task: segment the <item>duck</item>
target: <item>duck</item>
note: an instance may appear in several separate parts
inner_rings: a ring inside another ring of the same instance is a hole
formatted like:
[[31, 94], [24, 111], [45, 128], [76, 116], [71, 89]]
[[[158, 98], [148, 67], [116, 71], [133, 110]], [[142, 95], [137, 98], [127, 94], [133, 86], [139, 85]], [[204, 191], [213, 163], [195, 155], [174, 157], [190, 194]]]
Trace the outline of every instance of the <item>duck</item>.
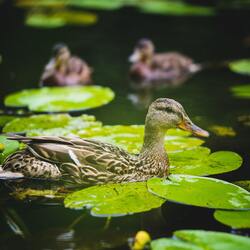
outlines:
[[194, 63], [194, 61], [189, 57], [178, 52], [155, 53], [155, 47], [153, 43], [150, 39], [143, 38], [138, 41], [131, 56], [130, 55], [129, 60], [132, 64], [130, 68], [130, 76], [133, 80], [142, 81], [146, 81], [150, 82], [155, 81], [160, 81], [164, 80], [177, 82], [181, 81], [178, 79], [186, 78], [186, 76], [192, 74], [201, 70], [202, 68], [201, 64]]
[[93, 71], [85, 61], [80, 58], [76, 56], [71, 55], [71, 53], [67, 45], [62, 43], [54, 45], [53, 50], [52, 57], [45, 67], [40, 79], [40, 87], [47, 86], [66, 86], [85, 85], [91, 83], [91, 76]]
[[25, 149], [17, 152], [7, 158], [2, 165], [2, 170], [21, 173], [24, 177], [55, 180], [61, 180], [72, 185], [92, 185], [108, 183], [119, 183], [140, 181], [144, 181], [152, 177], [166, 177], [169, 173], [169, 161], [164, 144], [165, 134], [168, 129], [177, 127], [190, 132], [195, 135], [205, 137], [209, 136], [208, 132], [195, 125], [189, 118], [181, 104], [173, 99], [165, 98], [158, 98], [149, 106], [145, 121], [144, 141], [140, 153], [136, 155], [128, 152], [114, 145], [96, 140], [86, 139], [75, 137], [42, 136], [32, 137], [28, 137], [17, 135], [8, 136], [10, 140], [16, 140], [27, 145]]

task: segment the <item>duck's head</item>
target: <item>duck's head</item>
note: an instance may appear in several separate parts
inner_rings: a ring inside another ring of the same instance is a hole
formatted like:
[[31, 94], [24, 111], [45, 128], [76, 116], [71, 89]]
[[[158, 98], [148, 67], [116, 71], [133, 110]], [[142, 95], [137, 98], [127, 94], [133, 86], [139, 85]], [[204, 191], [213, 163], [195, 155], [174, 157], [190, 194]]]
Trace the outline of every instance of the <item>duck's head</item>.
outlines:
[[53, 55], [56, 59], [61, 61], [68, 60], [70, 58], [71, 54], [70, 50], [69, 49], [66, 44], [60, 43], [59, 43], [55, 45], [52, 50]]
[[146, 119], [146, 126], [152, 129], [156, 128], [162, 130], [166, 130], [172, 128], [180, 128], [187, 131], [192, 133], [194, 135], [205, 137], [209, 136], [208, 132], [200, 128], [193, 123], [188, 116], [185, 111], [181, 104], [176, 101], [172, 99], [166, 98], [159, 98], [150, 105]]
[[154, 44], [148, 39], [142, 39], [140, 40], [139, 40], [134, 49], [133, 54], [129, 57], [129, 61], [133, 63], [140, 62], [146, 62], [151, 59], [154, 53]]

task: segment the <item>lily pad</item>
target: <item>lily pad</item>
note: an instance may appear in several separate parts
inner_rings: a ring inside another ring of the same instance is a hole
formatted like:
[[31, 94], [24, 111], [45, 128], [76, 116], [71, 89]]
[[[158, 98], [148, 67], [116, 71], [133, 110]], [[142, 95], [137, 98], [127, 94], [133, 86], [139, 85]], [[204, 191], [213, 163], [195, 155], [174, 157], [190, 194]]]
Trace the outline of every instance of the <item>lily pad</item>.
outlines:
[[0, 115], [0, 127], [2, 127], [8, 123], [9, 122], [16, 118], [15, 116], [7, 115]]
[[246, 228], [250, 228], [250, 211], [224, 211], [217, 210], [214, 214], [214, 218], [221, 223], [236, 229]]
[[114, 98], [114, 94], [112, 90], [108, 88], [99, 86], [81, 86], [77, 87], [46, 87], [38, 89], [33, 89], [23, 90], [9, 95], [5, 98], [4, 102], [6, 106], [13, 107], [28, 107], [31, 111], [42, 112], [64, 112], [68, 111], [84, 110], [92, 108], [101, 106], [108, 103]]
[[28, 12], [26, 17], [25, 24], [29, 26], [43, 28], [55, 28], [62, 27], [66, 25], [72, 25], [83, 26], [95, 24], [97, 21], [97, 15], [94, 14], [89, 12], [70, 10], [57, 8], [55, 9], [44, 10], [42, 9], [35, 9]]
[[250, 86], [249, 84], [247, 85], [241, 85], [232, 87], [231, 90], [234, 96], [239, 97], [237, 98], [248, 99], [250, 98]]
[[53, 115], [35, 115], [28, 117], [17, 118], [6, 124], [7, 125], [3, 128], [3, 132], [7, 133], [12, 132], [16, 133], [20, 132], [25, 133], [29, 136], [49, 135], [58, 136], [76, 136], [78, 132], [87, 128], [92, 127], [100, 127], [102, 126], [101, 122], [96, 121], [94, 116], [84, 115], [77, 117], [72, 117], [67, 114], [55, 114]]
[[185, 242], [189, 242], [201, 247], [202, 249], [217, 250], [248, 250], [250, 247], [250, 239], [247, 237], [226, 233], [210, 231], [196, 230], [181, 230], [176, 232], [175, 231], [174, 236], [181, 240]]
[[[78, 135], [83, 138], [91, 138], [114, 144], [123, 148], [131, 153], [139, 153], [142, 146], [143, 140], [144, 130], [144, 126], [140, 125], [122, 126], [124, 125], [118, 125], [114, 126], [105, 126], [97, 128], [92, 128], [84, 130], [79, 132]], [[204, 141], [200, 139], [187, 136], [191, 134], [184, 131], [177, 129], [172, 129], [167, 132], [165, 139], [167, 151], [181, 151], [188, 148], [194, 148], [202, 144]]]
[[239, 168], [242, 164], [243, 160], [242, 160], [241, 156], [234, 152], [228, 151], [220, 151], [210, 154], [210, 149], [203, 147], [197, 147], [197, 148], [175, 153], [169, 153], [170, 165], [170, 172], [174, 174], [187, 174], [200, 176], [204, 176], [223, 173], [235, 170]]
[[109, 184], [90, 187], [70, 194], [66, 197], [64, 201], [65, 207], [69, 208], [78, 209], [87, 208], [91, 210], [91, 214], [95, 216], [120, 216], [135, 213], [144, 212], [159, 207], [163, 204], [165, 200], [154, 195], [148, 192], [145, 182], [135, 182], [137, 183], [115, 184]]
[[170, 175], [167, 179], [153, 178], [147, 181], [147, 184], [149, 191], [158, 196], [169, 200], [190, 205], [197, 206], [220, 209], [233, 209], [237, 210], [246, 209], [250, 209], [250, 193], [247, 191], [239, 187], [228, 182], [212, 178], [194, 176], [186, 175]]
[[235, 130], [231, 127], [222, 126], [218, 125], [212, 125], [214, 126], [210, 126], [209, 129], [211, 131], [218, 136], [228, 136], [232, 137], [237, 135], [236, 134]]
[[240, 60], [234, 61], [229, 64], [229, 68], [233, 71], [237, 73], [244, 74], [248, 74], [249, 76], [250, 72], [250, 59], [242, 59]]
[[238, 181], [234, 182], [234, 184], [243, 188], [248, 191], [250, 191], [250, 180], [241, 180], [243, 181]]
[[151, 249], [154, 250], [204, 250], [204, 248], [197, 246], [194, 244], [187, 242], [181, 241], [176, 239], [166, 238], [160, 238], [162, 239], [157, 239], [152, 241], [151, 244]]
[[175, 1], [157, 0], [153, 1], [144, 1], [138, 6], [143, 12], [150, 13], [161, 14], [168, 15], [187, 16], [191, 15], [206, 16], [214, 15], [215, 14], [215, 10], [213, 8], [204, 6], [200, 6], [188, 4], [183, 1], [179, 0]]
[[4, 136], [0, 135], [0, 142], [1, 146], [0, 157], [0, 163], [2, 163], [7, 156], [13, 153], [19, 149], [19, 143], [17, 141], [9, 140]]

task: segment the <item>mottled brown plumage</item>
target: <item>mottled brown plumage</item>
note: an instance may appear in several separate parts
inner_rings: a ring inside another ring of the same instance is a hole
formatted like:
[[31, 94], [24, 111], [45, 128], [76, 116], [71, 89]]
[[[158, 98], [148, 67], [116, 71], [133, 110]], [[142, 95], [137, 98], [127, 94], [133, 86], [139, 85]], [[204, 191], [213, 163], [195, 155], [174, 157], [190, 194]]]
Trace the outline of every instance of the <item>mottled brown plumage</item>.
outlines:
[[146, 119], [144, 141], [141, 151], [139, 155], [133, 155], [120, 148], [110, 144], [88, 139], [46, 136], [35, 137], [12, 136], [9, 138], [25, 143], [28, 147], [24, 150], [18, 152], [7, 158], [3, 165], [3, 169], [6, 171], [20, 172], [27, 177], [51, 179], [61, 179], [74, 184], [97, 184], [111, 182], [115, 183], [137, 181], [144, 181], [151, 177], [155, 176], [162, 177], [167, 175], [169, 164], [164, 145], [165, 131], [170, 128], [178, 127], [192, 132], [197, 135], [208, 136], [207, 132], [194, 125], [190, 120], [181, 105], [172, 99], [160, 98], [150, 105]]

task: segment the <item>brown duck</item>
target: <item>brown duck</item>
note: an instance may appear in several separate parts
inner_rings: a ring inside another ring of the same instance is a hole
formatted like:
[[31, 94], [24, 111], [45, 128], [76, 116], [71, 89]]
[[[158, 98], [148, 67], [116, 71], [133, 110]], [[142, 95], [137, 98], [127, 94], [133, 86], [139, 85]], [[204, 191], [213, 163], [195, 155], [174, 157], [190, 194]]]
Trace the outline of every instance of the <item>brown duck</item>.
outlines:
[[173, 80], [181, 78], [187, 75], [198, 71], [201, 69], [201, 65], [194, 63], [192, 59], [188, 57], [177, 52], [159, 53], [155, 53], [155, 48], [153, 42], [148, 39], [141, 39], [136, 45], [133, 54], [129, 57], [129, 61], [133, 64], [130, 69], [130, 74], [131, 78], [137, 80], [150, 81]]
[[80, 58], [76, 56], [72, 56], [70, 51], [68, 47], [64, 44], [56, 44], [53, 49], [53, 56], [45, 67], [45, 68], [40, 80], [40, 86], [68, 86], [83, 85], [91, 83], [91, 78], [92, 70], [85, 61]]
[[98, 184], [110, 182], [114, 183], [138, 181], [144, 181], [154, 176], [163, 177], [168, 175], [169, 164], [164, 145], [164, 141], [166, 130], [177, 127], [191, 132], [195, 135], [208, 137], [208, 133], [192, 123], [180, 103], [168, 98], [160, 98], [153, 102], [150, 106], [146, 117], [144, 141], [141, 151], [138, 155], [133, 155], [114, 145], [93, 140], [85, 139], [47, 136], [35, 137], [11, 136], [10, 138], [26, 144], [27, 148], [14, 154], [6, 159], [2, 167], [4, 171], [9, 171], [22, 173], [24, 177], [51, 179], [61, 179], [67, 182], [77, 184]]

